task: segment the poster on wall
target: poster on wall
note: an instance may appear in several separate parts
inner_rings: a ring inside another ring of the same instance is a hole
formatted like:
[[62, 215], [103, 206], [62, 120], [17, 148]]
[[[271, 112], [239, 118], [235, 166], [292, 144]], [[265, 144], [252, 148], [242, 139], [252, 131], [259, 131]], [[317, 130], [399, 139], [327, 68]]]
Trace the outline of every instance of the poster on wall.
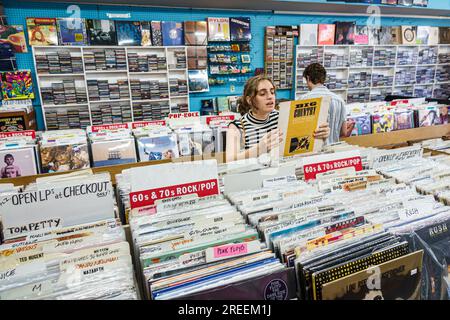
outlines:
[[3, 100], [15, 100], [30, 99], [34, 99], [34, 95], [32, 79], [30, 70], [25, 71], [4, 72], [0, 75], [2, 75], [2, 94]]

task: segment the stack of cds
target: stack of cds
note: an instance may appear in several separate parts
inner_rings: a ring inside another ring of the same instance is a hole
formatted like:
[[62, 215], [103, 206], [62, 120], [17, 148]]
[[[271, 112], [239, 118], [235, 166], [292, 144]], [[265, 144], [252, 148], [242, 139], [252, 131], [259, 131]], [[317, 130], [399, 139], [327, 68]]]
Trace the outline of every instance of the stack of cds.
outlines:
[[414, 94], [414, 88], [413, 86], [409, 86], [407, 87], [396, 87], [394, 90], [393, 95], [406, 96], [413, 96]]
[[133, 79], [130, 81], [131, 95], [133, 100], [152, 100], [169, 99], [168, 86], [167, 82], [158, 80], [145, 80]]
[[[339, 89], [343, 89], [347, 87], [347, 80], [344, 78], [342, 78], [338, 79], [336, 74], [328, 74], [328, 80], [325, 85], [326, 85], [328, 89], [333, 90]], [[305, 88], [307, 89], [306, 85], [302, 85], [304, 86], [301, 88]]]
[[169, 79], [170, 89], [170, 94], [172, 97], [177, 96], [186, 96], [188, 92], [187, 81], [188, 80], [176, 78], [171, 78]]
[[399, 47], [398, 49], [397, 56], [397, 65], [415, 65], [417, 61], [417, 57], [418, 55], [415, 47], [411, 47], [403, 48]]
[[419, 98], [422, 97], [427, 98], [432, 97], [433, 91], [433, 87], [432, 85], [428, 86], [417, 86], [416, 84], [414, 91], [414, 96]]
[[395, 48], [378, 48], [376, 47], [374, 51], [374, 66], [391, 66], [395, 65], [395, 59], [396, 55]]
[[160, 101], [162, 102], [142, 103], [137, 103], [133, 104], [134, 121], [160, 120], [163, 119], [169, 115], [170, 111], [169, 101]]
[[101, 104], [97, 104], [91, 107], [92, 124], [95, 125], [107, 124], [116, 123], [124, 123], [133, 121], [132, 120], [130, 103], [126, 102], [117, 102], [115, 103]]
[[127, 99], [129, 98], [128, 89], [128, 80], [118, 80], [115, 82], [110, 82], [107, 80], [100, 80], [88, 79], [87, 81], [89, 97], [90, 101], [108, 100]]
[[346, 67], [348, 67], [348, 59], [346, 59], [346, 55], [344, 54], [337, 54], [329, 52], [326, 52], [324, 58], [324, 66], [327, 68]]
[[435, 69], [430, 67], [418, 67], [416, 73], [416, 83], [419, 84], [433, 84], [434, 80], [435, 73]]
[[350, 57], [349, 62], [350, 66], [359, 67], [363, 67], [367, 66], [371, 67], [373, 62], [373, 52], [372, 47], [368, 47], [364, 48], [357, 48], [353, 49], [350, 53]]
[[53, 108], [45, 110], [45, 115], [47, 130], [75, 129], [78, 128], [84, 129], [90, 125], [90, 121], [89, 110], [86, 108], [72, 109], [74, 108], [54, 109]]
[[439, 82], [445, 82], [450, 81], [450, 65], [445, 65], [441, 66], [438, 66], [436, 70], [436, 81]]
[[72, 104], [81, 104], [87, 102], [86, 91], [84, 87], [77, 87], [74, 80], [63, 80], [63, 83], [57, 82], [51, 83], [51, 87], [41, 87], [42, 100], [44, 105], [49, 104], [57, 105]]
[[439, 63], [442, 64], [450, 63], [450, 53], [439, 53]]
[[35, 54], [36, 62], [36, 68], [38, 74], [73, 74], [71, 73], [79, 74], [83, 73], [82, 57], [78, 56], [73, 56], [69, 50], [61, 50], [57, 52], [51, 52], [44, 54]]
[[[315, 48], [311, 48], [308, 52], [300, 52], [298, 49], [297, 58], [297, 68], [301, 68], [302, 69], [313, 63], [322, 63], [323, 59], [323, 47], [313, 47]], [[302, 47], [297, 47], [300, 48]]]
[[450, 98], [450, 84], [436, 84], [434, 90], [433, 94], [433, 98], [440, 99], [444, 99], [446, 100]]
[[359, 72], [349, 73], [348, 84], [349, 88], [356, 88], [360, 87], [365, 88], [370, 87], [371, 81], [371, 75], [370, 71], [363, 71]]
[[396, 71], [395, 80], [395, 85], [410, 85], [414, 84], [416, 80], [415, 73], [415, 68], [403, 68]]
[[189, 112], [189, 108], [187, 103], [177, 103], [175, 104], [171, 104], [171, 112], [174, 113], [180, 113]]
[[423, 64], [427, 65], [432, 64], [436, 64], [437, 59], [438, 47], [426, 47], [420, 49], [418, 59], [418, 64]]
[[393, 84], [393, 76], [381, 74], [374, 73], [372, 76], [372, 85], [373, 87], [377, 87], [392, 86]]
[[166, 57], [160, 57], [155, 54], [145, 55], [140, 55], [136, 53], [132, 53], [128, 53], [128, 57], [129, 71], [132, 72], [138, 72], [161, 71], [167, 71], [167, 64]]
[[85, 68], [87, 71], [98, 70], [98, 71], [105, 70], [126, 70], [126, 58], [125, 49], [94, 49], [96, 50], [85, 51], [84, 56]]
[[169, 69], [186, 69], [187, 66], [186, 61], [186, 54], [184, 50], [177, 50], [173, 52], [174, 56], [174, 63], [170, 64], [169, 65]]
[[353, 91], [348, 91], [347, 96], [347, 103], [364, 102], [366, 102], [370, 100], [370, 91], [368, 90], [351, 90]]
[[383, 101], [387, 98], [385, 97], [392, 94], [392, 89], [390, 88], [382, 88], [384, 89], [379, 89], [375, 92], [371, 91], [370, 100], [371, 101]]

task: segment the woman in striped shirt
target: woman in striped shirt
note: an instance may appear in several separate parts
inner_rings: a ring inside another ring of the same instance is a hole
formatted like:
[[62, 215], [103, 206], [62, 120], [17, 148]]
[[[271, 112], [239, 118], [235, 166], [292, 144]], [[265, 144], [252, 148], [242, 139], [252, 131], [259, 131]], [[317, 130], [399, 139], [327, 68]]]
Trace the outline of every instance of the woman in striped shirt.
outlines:
[[[226, 155], [227, 161], [232, 161], [257, 157], [264, 153], [268, 153], [282, 142], [282, 133], [278, 128], [278, 117], [279, 113], [275, 108], [275, 87], [270, 79], [264, 76], [260, 75], [250, 78], [246, 83], [244, 89], [244, 93], [239, 102], [238, 109], [242, 116], [241, 119], [231, 122], [227, 131], [226, 144]], [[319, 128], [315, 133], [315, 138], [327, 139], [330, 132], [328, 122], [319, 126]]]

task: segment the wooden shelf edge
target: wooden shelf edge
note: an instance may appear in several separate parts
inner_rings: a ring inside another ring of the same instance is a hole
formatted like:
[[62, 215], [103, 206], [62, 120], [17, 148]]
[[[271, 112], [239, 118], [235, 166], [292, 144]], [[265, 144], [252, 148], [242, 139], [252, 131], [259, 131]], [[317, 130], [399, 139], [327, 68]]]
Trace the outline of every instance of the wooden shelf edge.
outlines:
[[439, 125], [427, 127], [409, 129], [382, 133], [343, 138], [342, 140], [350, 144], [365, 147], [381, 147], [404, 144], [413, 141], [418, 141], [442, 137], [450, 133], [450, 123], [445, 125]]

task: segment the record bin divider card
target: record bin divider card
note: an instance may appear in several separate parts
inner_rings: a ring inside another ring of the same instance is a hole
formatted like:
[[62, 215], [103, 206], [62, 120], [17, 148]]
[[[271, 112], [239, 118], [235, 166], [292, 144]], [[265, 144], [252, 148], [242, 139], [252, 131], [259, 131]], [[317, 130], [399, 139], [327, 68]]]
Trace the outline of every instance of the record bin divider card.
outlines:
[[307, 157], [303, 158], [303, 168], [305, 180], [312, 180], [316, 179], [316, 175], [322, 173], [343, 168], [354, 167], [356, 171], [362, 171], [362, 163], [361, 156], [359, 150], [352, 150], [354, 151], [339, 152], [332, 154], [326, 154], [314, 156]]
[[171, 128], [194, 125], [197, 123], [200, 123], [200, 113], [198, 112], [188, 112], [184, 113], [170, 113], [168, 117], [167, 116], [167, 121], [169, 125]]
[[218, 195], [219, 193], [217, 161], [214, 159], [201, 161], [172, 163], [134, 168], [130, 169], [131, 182], [130, 205], [132, 209], [148, 206], [156, 207], [159, 202], [194, 195], [199, 198], [207, 196]]
[[29, 234], [37, 231], [39, 232], [52, 230], [56, 228], [67, 227], [75, 225], [114, 218], [113, 190], [109, 174], [99, 174], [83, 181], [66, 181], [64, 185], [60, 184], [49, 186], [48, 184], [44, 184], [36, 190], [20, 193], [0, 196], [0, 213], [2, 218], [3, 234], [5, 240]]
[[402, 148], [391, 150], [378, 150], [372, 155], [372, 159], [369, 163], [371, 164], [371, 168], [375, 169], [385, 167], [385, 166], [404, 161], [409, 161], [412, 159], [417, 159], [422, 158], [423, 150], [421, 146], [411, 146], [413, 147]]

